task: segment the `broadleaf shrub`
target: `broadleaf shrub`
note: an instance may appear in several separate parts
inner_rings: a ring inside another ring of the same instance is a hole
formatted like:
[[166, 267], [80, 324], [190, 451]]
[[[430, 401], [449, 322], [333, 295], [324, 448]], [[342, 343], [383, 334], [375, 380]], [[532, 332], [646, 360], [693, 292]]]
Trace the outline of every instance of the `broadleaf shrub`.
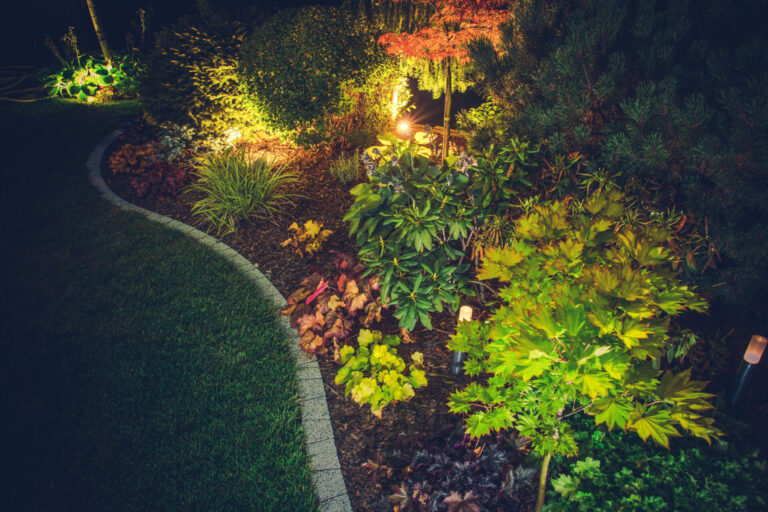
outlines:
[[237, 73], [239, 51], [245, 36], [245, 28], [239, 22], [229, 21], [216, 15], [184, 17], [177, 23], [158, 32], [153, 50], [147, 58], [145, 75], [140, 88], [140, 95], [145, 112], [149, 119], [157, 124], [170, 123], [180, 125], [191, 125], [197, 131], [205, 135], [221, 136], [228, 128], [237, 127], [246, 135], [259, 129], [245, 96], [241, 91]]
[[333, 7], [305, 7], [300, 9], [281, 11], [253, 30], [241, 53], [241, 76], [249, 96], [266, 126], [301, 143], [316, 143], [354, 132], [367, 131], [377, 132], [388, 120], [390, 99], [398, 80], [398, 68], [376, 43], [374, 30], [361, 19], [355, 18], [349, 11]]
[[462, 322], [448, 346], [453, 350], [466, 352], [465, 372], [480, 379], [452, 395], [449, 405], [453, 412], [467, 414], [466, 432], [474, 437], [512, 428], [531, 440], [533, 450], [545, 456], [576, 453], [575, 438], [565, 418], [582, 410], [595, 417], [596, 423], [636, 432], [643, 440], [652, 438], [655, 443], [668, 447], [670, 438], [686, 433], [709, 441], [721, 434], [704, 413], [712, 407], [702, 382], [691, 380], [689, 371], [674, 374], [654, 368], [653, 361], [665, 357], [671, 342], [668, 332], [671, 318], [684, 311], [703, 311], [707, 305], [670, 270], [675, 257], [665, 245], [670, 233], [652, 221], [630, 225], [625, 222], [626, 200], [619, 190], [597, 189], [583, 201], [549, 201], [534, 207], [515, 221], [515, 237], [502, 248], [487, 249], [478, 277], [485, 280], [498, 279], [503, 286], [499, 293], [500, 303], [488, 323], [477, 321]]
[[380, 276], [382, 300], [396, 308], [394, 315], [403, 327], [410, 330], [418, 323], [432, 329], [430, 314], [446, 307], [457, 310], [462, 295], [475, 295], [469, 283], [472, 254], [490, 244], [491, 237], [486, 236], [488, 228], [522, 191], [530, 190], [528, 159], [535, 150], [526, 143], [513, 139], [499, 152], [477, 160], [465, 154], [447, 158], [445, 168], [438, 167], [430, 158], [432, 136], [425, 132], [416, 132], [411, 140], [403, 140], [391, 134], [379, 136], [381, 145], [368, 149], [363, 157], [369, 180], [352, 188], [350, 192], [356, 198], [343, 220], [350, 222], [350, 235], [354, 237], [359, 255], [369, 274]]

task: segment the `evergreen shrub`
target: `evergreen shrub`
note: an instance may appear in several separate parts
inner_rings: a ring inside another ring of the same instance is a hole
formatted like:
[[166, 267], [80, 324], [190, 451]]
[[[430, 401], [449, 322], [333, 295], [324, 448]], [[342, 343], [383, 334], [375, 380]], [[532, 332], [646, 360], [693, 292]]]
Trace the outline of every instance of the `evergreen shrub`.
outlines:
[[246, 136], [259, 128], [240, 89], [237, 74], [239, 50], [245, 37], [245, 29], [242, 24], [211, 15], [185, 17], [176, 24], [160, 31], [157, 35], [155, 45], [147, 60], [146, 73], [140, 89], [140, 93], [145, 113], [155, 124], [172, 123], [180, 125], [191, 125], [201, 134], [219, 136], [232, 127], [236, 127]]
[[397, 64], [377, 44], [373, 28], [346, 10], [335, 8], [307, 7], [279, 12], [253, 31], [243, 48], [241, 59], [241, 74], [247, 93], [258, 109], [266, 126], [305, 145], [330, 140], [339, 136], [366, 131], [374, 134], [388, 122], [390, 113], [389, 107], [393, 91], [399, 81]]
[[513, 134], [542, 143], [543, 156], [551, 161], [555, 154], [582, 153], [581, 165], [592, 172], [603, 168], [621, 170], [620, 182], [645, 201], [647, 206], [662, 211], [673, 206], [686, 215], [683, 229], [695, 231], [699, 238], [688, 254], [686, 269], [689, 277], [715, 297], [741, 307], [766, 301], [764, 282], [768, 276], [768, 260], [762, 256], [768, 251], [768, 125], [768, 43], [761, 37], [751, 37], [752, 19], [763, 19], [755, 3], [748, 9], [718, 7], [719, 2], [633, 2], [626, 0], [585, 0], [579, 2], [531, 0], [514, 4], [512, 21], [505, 27], [500, 56], [487, 43], [472, 43], [473, 76], [483, 84], [484, 97], [498, 108], [489, 124], [487, 115], [464, 116], [476, 147], [486, 147]]

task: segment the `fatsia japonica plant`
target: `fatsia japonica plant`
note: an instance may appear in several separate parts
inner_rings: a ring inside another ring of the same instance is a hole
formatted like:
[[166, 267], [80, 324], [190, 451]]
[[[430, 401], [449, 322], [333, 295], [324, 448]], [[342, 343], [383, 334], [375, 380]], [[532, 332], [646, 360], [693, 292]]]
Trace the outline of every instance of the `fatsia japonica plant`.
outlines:
[[[369, 171], [369, 182], [359, 184], [350, 191], [356, 199], [343, 220], [350, 222], [350, 234], [354, 237], [367, 273], [381, 277], [381, 298], [396, 307], [394, 315], [405, 329], [413, 329], [418, 322], [431, 330], [430, 312], [443, 310], [445, 304], [456, 310], [462, 293], [472, 293], [468, 286], [469, 263], [464, 260], [469, 234], [476, 224], [474, 209], [464, 200], [468, 182], [465, 168], [458, 163], [441, 169], [429, 159], [429, 147], [401, 140], [394, 136], [379, 136], [382, 146], [367, 149], [366, 164]], [[419, 135], [413, 139], [426, 143], [428, 138]]]
[[356, 199], [343, 220], [350, 222], [350, 234], [354, 237], [367, 273], [381, 277], [381, 297], [396, 307], [395, 316], [403, 328], [412, 329], [418, 322], [431, 330], [430, 312], [441, 312], [446, 305], [455, 310], [458, 306], [461, 294], [474, 295], [469, 285], [470, 249], [472, 255], [481, 253], [483, 248], [493, 244], [487, 234], [515, 197], [531, 188], [530, 173], [535, 168], [533, 157], [538, 150], [527, 142], [514, 138], [505, 146], [477, 159], [465, 154], [446, 158], [443, 166], [438, 166], [430, 159], [432, 152], [428, 146], [435, 138], [429, 133], [419, 131], [407, 140], [388, 134], [379, 136], [380, 145], [368, 149], [363, 157], [370, 182], [356, 185], [350, 192]]
[[469, 375], [481, 378], [452, 395], [449, 405], [453, 412], [466, 414], [466, 430], [475, 438], [496, 430], [513, 428], [531, 440], [531, 447], [544, 458], [537, 510], [542, 508], [548, 465], [553, 454], [574, 455], [578, 449], [566, 418], [582, 411], [594, 417], [596, 423], [636, 432], [644, 441], [651, 437], [657, 444], [669, 447], [669, 438], [684, 433], [709, 441], [720, 433], [706, 413], [711, 407], [704, 382], [691, 380], [689, 370], [676, 374], [655, 369], [654, 361], [665, 355], [672, 341], [668, 331], [671, 318], [684, 310], [703, 312], [707, 304], [672, 272], [673, 253], [665, 246], [670, 234], [655, 222], [625, 224], [626, 197], [616, 189], [598, 189], [581, 201], [567, 200], [541, 203], [515, 221], [515, 236], [505, 247], [487, 250], [478, 277], [485, 280], [496, 279], [503, 285], [498, 295], [501, 303], [487, 322], [461, 322], [448, 347], [469, 353], [464, 367]]

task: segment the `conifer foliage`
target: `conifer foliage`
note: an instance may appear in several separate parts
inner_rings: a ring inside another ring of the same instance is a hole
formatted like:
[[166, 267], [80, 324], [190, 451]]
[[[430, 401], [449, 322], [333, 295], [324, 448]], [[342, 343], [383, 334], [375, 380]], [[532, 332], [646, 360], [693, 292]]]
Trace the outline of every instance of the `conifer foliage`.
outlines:
[[764, 37], [749, 35], [750, 19], [762, 19], [755, 2], [750, 9], [723, 9], [723, 2], [635, 2], [624, 0], [527, 0], [511, 4], [510, 22], [503, 26], [499, 45], [473, 41], [469, 50], [474, 78], [483, 84], [485, 99], [498, 108], [497, 122], [476, 127], [474, 145], [483, 147], [514, 134], [540, 141], [546, 158], [578, 151], [583, 157], [581, 164], [589, 170], [605, 169], [622, 173], [619, 181], [660, 211], [675, 206], [686, 214], [686, 227], [694, 226], [700, 238], [688, 260], [689, 275], [718, 297], [743, 306], [765, 297], [763, 283], [768, 273], [767, 259], [761, 257], [768, 249], [768, 212], [765, 208], [768, 177], [768, 74], [768, 50]]

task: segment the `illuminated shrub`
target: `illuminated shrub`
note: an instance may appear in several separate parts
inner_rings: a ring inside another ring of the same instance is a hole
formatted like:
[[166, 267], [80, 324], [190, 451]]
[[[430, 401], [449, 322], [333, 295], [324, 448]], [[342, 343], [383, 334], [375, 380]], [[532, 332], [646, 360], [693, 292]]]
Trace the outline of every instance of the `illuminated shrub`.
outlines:
[[287, 10], [276, 14], [253, 32], [243, 47], [241, 62], [242, 80], [249, 97], [254, 103], [266, 126], [302, 143], [313, 143], [363, 131], [375, 132], [388, 121], [389, 103], [397, 80], [397, 69], [393, 61], [377, 46], [373, 29], [347, 11], [334, 8], [307, 7], [297, 10]]
[[232, 127], [238, 127], [246, 135], [256, 127], [245, 103], [245, 99], [239, 88], [236, 72], [240, 47], [245, 37], [245, 29], [241, 24], [224, 20], [215, 16], [183, 18], [178, 24], [158, 32], [154, 49], [148, 58], [146, 74], [140, 92], [145, 111], [150, 120], [158, 124], [171, 123], [182, 125], [191, 125], [201, 134], [220, 135]]

